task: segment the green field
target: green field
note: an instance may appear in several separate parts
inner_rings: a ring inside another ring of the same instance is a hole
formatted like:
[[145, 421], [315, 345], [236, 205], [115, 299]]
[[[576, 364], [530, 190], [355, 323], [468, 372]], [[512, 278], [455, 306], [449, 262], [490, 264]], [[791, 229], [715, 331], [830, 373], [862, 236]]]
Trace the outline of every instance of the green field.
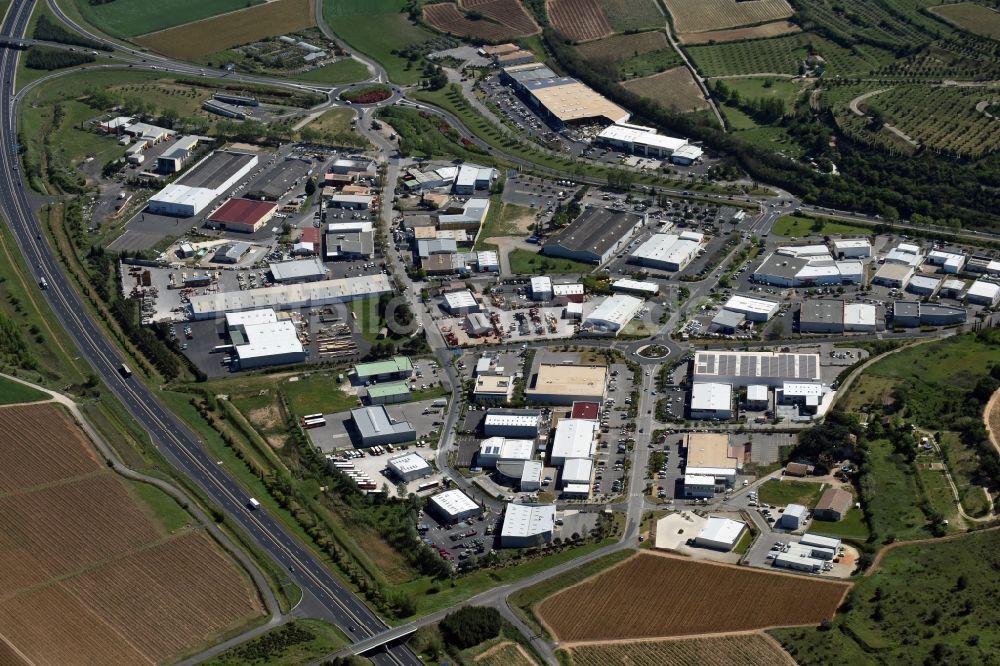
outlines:
[[354, 396], [346, 395], [337, 385], [337, 379], [335, 375], [326, 373], [315, 373], [308, 377], [300, 377], [296, 380], [283, 382], [282, 389], [288, 401], [289, 407], [294, 414], [301, 417], [307, 414], [324, 413], [324, 414], [342, 412], [358, 406], [358, 399]]
[[371, 76], [367, 66], [352, 58], [345, 58], [312, 70], [295, 74], [291, 78], [298, 80], [310, 81], [329, 84], [333, 85], [363, 81]]
[[48, 399], [47, 395], [33, 388], [6, 378], [0, 376], [0, 405], [35, 402]]
[[481, 152], [473, 145], [465, 145], [460, 134], [437, 117], [426, 115], [415, 109], [397, 106], [379, 108], [377, 117], [390, 125], [399, 136], [400, 151], [405, 155], [417, 157], [454, 158], [477, 163], [495, 164], [493, 158]]
[[814, 507], [827, 484], [816, 483], [786, 479], [770, 479], [760, 486], [758, 493], [760, 502], [780, 506], [784, 506], [788, 504], [799, 504], [809, 508]]
[[[962, 442], [958, 434], [945, 430], [941, 435], [941, 448], [950, 473], [959, 493], [960, 500], [965, 511], [972, 516], [983, 516], [989, 511], [989, 504], [982, 484], [974, 482], [980, 475], [978, 456], [966, 446]], [[952, 496], [949, 489], [949, 497]]]
[[352, 47], [374, 59], [385, 68], [391, 81], [398, 84], [414, 84], [420, 79], [422, 69], [399, 52], [436, 38], [435, 34], [420, 26], [412, 24], [402, 12], [406, 4], [403, 0], [323, 0], [323, 18], [336, 34]]
[[814, 518], [809, 527], [809, 532], [862, 542], [868, 538], [869, 531], [864, 521], [864, 516], [861, 510], [852, 508], [842, 521], [827, 521]]
[[535, 274], [590, 273], [596, 268], [592, 265], [562, 258], [548, 257], [519, 248], [511, 251], [508, 256], [512, 273], [517, 274]]
[[656, 5], [657, 0], [597, 0], [615, 32], [623, 32], [654, 28], [662, 28], [665, 24], [666, 18]]
[[205, 666], [294, 666], [315, 660], [336, 651], [350, 642], [348, 638], [340, 629], [323, 621], [312, 619], [295, 619], [201, 663]]
[[671, 47], [647, 52], [632, 56], [618, 62], [617, 67], [620, 78], [624, 80], [649, 76], [682, 64], [680, 56]]
[[782, 216], [775, 222], [771, 229], [771, 233], [778, 236], [797, 237], [804, 237], [816, 235], [836, 235], [865, 236], [873, 233], [871, 228], [856, 226], [823, 218], [814, 218], [793, 214]]
[[843, 76], [863, 74], [893, 60], [888, 52], [860, 52], [844, 48], [815, 34], [808, 32], [766, 39], [695, 46], [686, 48], [704, 77], [713, 77], [737, 75], [798, 74], [800, 62], [810, 54], [810, 46], [827, 61], [826, 74]]
[[927, 518], [918, 506], [922, 496], [912, 466], [899, 454], [894, 452], [889, 440], [877, 439], [869, 443], [869, 461], [872, 490], [870, 501], [870, 508], [872, 515], [872, 528], [880, 537], [901, 540], [930, 537]]
[[171, 0], [167, 9], [160, 3], [144, 0], [116, 0], [102, 4], [94, 4], [87, 0], [74, 0], [78, 10], [90, 24], [115, 37], [126, 38], [161, 30], [263, 3], [265, 0]]
[[800, 666], [824, 666], [833, 662], [847, 664], [993, 664], [1000, 649], [1000, 605], [996, 604], [996, 577], [993, 565], [1000, 543], [1000, 532], [991, 531], [968, 535], [950, 541], [901, 547], [887, 554], [878, 572], [870, 577], [859, 578], [845, 605], [849, 610], [838, 614], [829, 630], [811, 628], [772, 630]]
[[132, 486], [142, 500], [157, 517], [165, 529], [170, 533], [195, 523], [194, 519], [188, 513], [173, 497], [151, 484], [139, 482], [131, 482]]
[[787, 109], [792, 109], [805, 88], [802, 82], [778, 77], [749, 77], [747, 78], [738, 78], [724, 79], [725, 86], [730, 90], [739, 94], [742, 99], [771, 98], [778, 98], [784, 101]]

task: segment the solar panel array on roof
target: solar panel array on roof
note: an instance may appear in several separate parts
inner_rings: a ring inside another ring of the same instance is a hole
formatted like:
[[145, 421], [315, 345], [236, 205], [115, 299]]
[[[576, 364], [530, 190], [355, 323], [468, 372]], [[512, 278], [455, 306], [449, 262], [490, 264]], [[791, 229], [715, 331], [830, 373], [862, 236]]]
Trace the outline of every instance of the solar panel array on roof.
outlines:
[[725, 352], [698, 352], [695, 361], [695, 372], [696, 380], [705, 381], [713, 381], [719, 378], [751, 379], [766, 378], [774, 380], [802, 380], [815, 381], [819, 376], [818, 356], [814, 354], [785, 354]]

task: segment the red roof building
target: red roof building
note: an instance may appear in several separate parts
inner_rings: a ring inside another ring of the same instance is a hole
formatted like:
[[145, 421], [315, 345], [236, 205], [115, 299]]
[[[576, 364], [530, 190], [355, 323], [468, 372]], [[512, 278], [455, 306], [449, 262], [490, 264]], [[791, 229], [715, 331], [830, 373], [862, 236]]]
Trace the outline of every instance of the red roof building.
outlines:
[[300, 241], [312, 243], [317, 247], [318, 247], [321, 241], [321, 230], [314, 227], [308, 227], [302, 230]]
[[600, 406], [599, 403], [593, 402], [574, 402], [572, 405], [572, 413], [571, 418], [575, 419], [594, 420], [598, 420]]
[[207, 218], [208, 222], [214, 227], [238, 232], [253, 233], [260, 229], [276, 212], [278, 205], [274, 202], [262, 201], [240, 198], [231, 198]]

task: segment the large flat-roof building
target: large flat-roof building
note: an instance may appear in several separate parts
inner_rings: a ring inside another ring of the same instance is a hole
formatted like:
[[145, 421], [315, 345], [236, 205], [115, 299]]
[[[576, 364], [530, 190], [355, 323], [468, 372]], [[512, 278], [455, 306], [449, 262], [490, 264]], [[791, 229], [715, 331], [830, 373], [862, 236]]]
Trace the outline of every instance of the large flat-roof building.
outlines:
[[469, 289], [459, 291], [451, 292], [444, 294], [444, 308], [453, 315], [462, 315], [480, 311], [480, 306], [474, 294]]
[[684, 438], [687, 458], [684, 471], [685, 476], [691, 475], [697, 477], [704, 476], [712, 478], [717, 488], [723, 489], [734, 485], [739, 464], [729, 444], [729, 436], [724, 433], [688, 433]]
[[404, 482], [408, 482], [431, 475], [433, 471], [431, 467], [424, 458], [414, 452], [410, 452], [388, 459], [387, 467], [395, 477]]
[[374, 252], [374, 235], [372, 223], [368, 221], [350, 221], [352, 222], [332, 223], [328, 224], [325, 235], [325, 260], [330, 261], [363, 259], [370, 258]]
[[966, 293], [966, 300], [971, 303], [994, 307], [1000, 302], [1000, 284], [980, 279], [975, 281], [969, 287]]
[[316, 257], [269, 263], [269, 269], [275, 282], [286, 284], [320, 281], [326, 278], [327, 270], [320, 259]]
[[643, 306], [643, 299], [623, 294], [617, 294], [606, 298], [584, 318], [581, 327], [581, 332], [608, 335], [618, 335], [639, 313]]
[[812, 353], [805, 354], [770, 352], [696, 351], [693, 363], [693, 378], [695, 383], [710, 382], [731, 384], [735, 386], [746, 386], [750, 384], [760, 384], [772, 387], [780, 386], [784, 381], [805, 381], [816, 382], [820, 380], [820, 359], [818, 354]]
[[744, 315], [747, 320], [757, 322], [767, 322], [777, 313], [780, 307], [780, 303], [770, 300], [740, 295], [733, 295], [727, 300], [723, 306], [724, 309]]
[[274, 215], [277, 210], [277, 204], [273, 202], [262, 201], [240, 198], [231, 198], [208, 216], [207, 222], [214, 228], [245, 233], [254, 233], [264, 226]]
[[695, 538], [695, 544], [701, 546], [727, 552], [731, 551], [739, 542], [747, 528], [745, 523], [726, 518], [710, 517], [705, 525]]
[[893, 288], [902, 289], [906, 287], [914, 274], [914, 267], [905, 263], [893, 263], [885, 262], [875, 273], [872, 278], [872, 283]]
[[586, 208], [577, 219], [546, 241], [541, 250], [544, 255], [567, 258], [585, 263], [604, 264], [644, 225], [646, 217], [629, 213], [619, 212], [597, 207]]
[[565, 458], [563, 464], [561, 474], [561, 483], [563, 487], [579, 484], [590, 484], [593, 476], [593, 468], [594, 464], [592, 458]]
[[841, 258], [867, 258], [872, 256], [872, 247], [870, 241], [866, 238], [858, 239], [836, 239], [832, 241], [832, 247], [834, 256]]
[[269, 308], [252, 311], [226, 313], [227, 332], [234, 347], [241, 369], [247, 369], [273, 365], [300, 363], [305, 360], [306, 355], [293, 322], [287, 319], [279, 320], [274, 310]]
[[308, 308], [369, 298], [393, 291], [387, 275], [378, 274], [370, 276], [339, 279], [228, 292], [221, 292], [192, 296], [189, 302], [192, 318], [197, 320], [219, 318], [227, 312], [270, 307], [276, 309], [293, 309]]
[[874, 332], [877, 327], [877, 311], [875, 305], [863, 303], [849, 303], [842, 300], [830, 299], [806, 299], [802, 304], [800, 312], [800, 332], [811, 333]]
[[533, 385], [524, 392], [528, 401], [546, 404], [569, 405], [577, 401], [603, 401], [607, 384], [608, 371], [606, 366], [601, 365], [551, 364], [543, 364], [539, 366]]
[[532, 505], [507, 503], [500, 535], [501, 547], [525, 548], [542, 545], [551, 541], [554, 529], [556, 505]]
[[941, 279], [936, 277], [920, 275], [916, 275], [910, 279], [906, 287], [908, 292], [921, 296], [931, 296], [937, 291], [941, 283]]
[[476, 402], [481, 403], [489, 403], [508, 402], [513, 398], [514, 380], [513, 376], [489, 375], [480, 375], [475, 378], [475, 384], [473, 390], [473, 397]]
[[499, 436], [517, 438], [528, 438], [533, 439], [539, 435], [539, 422], [541, 415], [538, 410], [514, 409], [490, 409], [485, 416], [483, 423], [483, 434], [488, 437]]
[[732, 388], [731, 384], [704, 382], [694, 384], [691, 391], [690, 410], [690, 418], [695, 419], [713, 419], [724, 420], [732, 418], [733, 414], [732, 402], [733, 402]]
[[822, 256], [804, 256], [779, 252], [774, 252], [766, 257], [753, 273], [754, 281], [775, 286], [794, 288], [864, 282], [864, 264], [857, 260], [834, 261], [828, 254]]
[[368, 404], [393, 404], [410, 401], [412, 398], [408, 383], [403, 381], [373, 385], [367, 388], [367, 394]]
[[637, 294], [650, 299], [659, 293], [659, 286], [656, 282], [648, 281], [642, 281], [625, 278], [621, 278], [612, 283], [611, 287], [614, 292]]
[[416, 430], [406, 421], [393, 421], [383, 404], [351, 409], [351, 419], [359, 441], [360, 445], [364, 447], [408, 442], [416, 440]]
[[683, 238], [679, 235], [673, 234], [654, 234], [644, 242], [629, 256], [628, 263], [673, 272], [683, 270], [697, 254], [701, 246], [701, 242], [693, 238]]
[[551, 451], [551, 465], [562, 466], [568, 459], [592, 457], [595, 449], [595, 441], [598, 425], [596, 421], [577, 419], [562, 419], [557, 423]]
[[473, 164], [466, 163], [461, 165], [454, 182], [453, 189], [456, 194], [467, 195], [472, 194], [477, 190], [481, 190], [488, 189], [497, 176], [496, 170], [491, 167], [485, 167]]
[[897, 247], [893, 249], [885, 255], [884, 260], [885, 264], [895, 264], [908, 266], [912, 268], [918, 268], [925, 258], [919, 246], [908, 243], [900, 243]]
[[409, 379], [413, 372], [413, 366], [411, 360], [404, 356], [395, 356], [390, 359], [356, 364], [354, 368], [354, 375], [359, 383], [374, 381], [401, 380]]
[[149, 200], [147, 208], [150, 213], [178, 217], [191, 217], [200, 213], [219, 197], [253, 169], [258, 163], [259, 159], [257, 155], [228, 151], [215, 151], [200, 161], [178, 180], [166, 186]]
[[900, 301], [894, 301], [893, 306], [893, 327], [898, 328], [915, 328], [921, 326], [949, 326], [965, 323], [967, 316], [967, 312], [964, 308], [940, 304]]
[[583, 121], [596, 120], [605, 120], [614, 123], [626, 122], [630, 116], [629, 112], [609, 100], [578, 80], [566, 77], [548, 78], [522, 82], [522, 87], [526, 92], [531, 103], [538, 108], [556, 124], [561, 125]]
[[658, 134], [655, 128], [622, 123], [609, 126], [599, 133], [595, 140], [598, 144], [612, 147], [632, 153], [649, 157], [657, 157], [663, 159], [670, 157], [673, 153], [687, 144], [687, 140]]
[[501, 461], [526, 461], [533, 458], [534, 448], [534, 439], [519, 439], [500, 437], [491, 437], [481, 442], [476, 461], [480, 467], [489, 468], [497, 467]]
[[185, 163], [192, 155], [201, 138], [196, 136], [188, 136], [180, 138], [168, 149], [157, 158], [157, 171], [164, 174], [176, 173], [180, 171]]
[[449, 523], [455, 523], [481, 515], [482, 509], [478, 504], [458, 489], [452, 489], [433, 496], [429, 499], [430, 508], [441, 518]]

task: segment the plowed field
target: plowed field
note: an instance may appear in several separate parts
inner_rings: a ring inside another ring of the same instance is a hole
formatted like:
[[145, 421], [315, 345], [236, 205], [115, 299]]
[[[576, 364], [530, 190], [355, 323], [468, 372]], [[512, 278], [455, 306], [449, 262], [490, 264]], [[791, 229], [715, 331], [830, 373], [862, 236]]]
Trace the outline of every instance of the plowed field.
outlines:
[[129, 665], [168, 662], [257, 617], [262, 611], [255, 591], [244, 576], [203, 532], [180, 528], [169, 536], [149, 505], [139, 499], [129, 484], [99, 463], [83, 433], [53, 405], [0, 408], [0, 527], [0, 663]]
[[494, 20], [510, 28], [515, 36], [526, 36], [539, 32], [540, 28], [524, 8], [519, 0], [460, 0], [460, 5], [466, 9], [473, 9]]
[[145, 35], [134, 39], [136, 43], [169, 56], [181, 59], [195, 59], [233, 47], [257, 41], [268, 37], [301, 31], [316, 24], [314, 0], [274, 0], [267, 3], [224, 15]]
[[766, 38], [801, 32], [801, 27], [788, 21], [776, 21], [757, 26], [701, 32], [680, 34], [679, 39], [682, 43], [692, 45], [713, 42], [720, 43], [724, 42]]
[[801, 576], [780, 574], [643, 552], [585, 582], [562, 591], [540, 602], [535, 609], [540, 620], [560, 642], [648, 638], [737, 631], [783, 626], [816, 624], [832, 616], [850, 585]]
[[787, 18], [794, 12], [786, 0], [665, 0], [665, 4], [673, 19], [675, 29], [677, 33], [702, 32], [764, 23]]
[[774, 640], [757, 633], [737, 635], [642, 642], [622, 642], [582, 645], [571, 649], [574, 666], [661, 666], [665, 664], [677, 664], [705, 666], [794, 666], [795, 662]]
[[511, 38], [515, 35], [510, 28], [487, 20], [472, 20], [460, 11], [455, 4], [449, 2], [426, 5], [423, 8], [424, 18], [429, 25], [442, 32], [464, 37], [476, 38], [491, 41], [497, 41]]
[[651, 76], [630, 80], [623, 83], [624, 87], [642, 96], [657, 100], [662, 104], [669, 106], [682, 113], [707, 109], [709, 105], [687, 67], [679, 66]]
[[659, 30], [634, 34], [618, 35], [580, 45], [576, 49], [581, 56], [588, 60], [608, 61], [615, 62], [653, 51], [670, 48], [665, 34]]
[[553, 28], [574, 41], [585, 41], [597, 39], [610, 35], [613, 31], [598, 1], [594, 0], [548, 0], [547, 7], [547, 13]]

